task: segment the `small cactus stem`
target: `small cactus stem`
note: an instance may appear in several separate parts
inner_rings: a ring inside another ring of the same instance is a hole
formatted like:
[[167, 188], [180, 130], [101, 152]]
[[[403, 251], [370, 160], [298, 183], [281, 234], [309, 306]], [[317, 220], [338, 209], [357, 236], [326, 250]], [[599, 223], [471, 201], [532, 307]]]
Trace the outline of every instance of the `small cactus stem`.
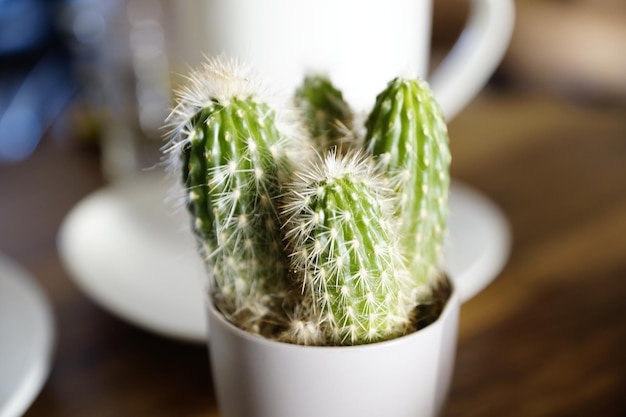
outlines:
[[192, 219], [192, 226], [211, 277], [211, 291], [218, 306], [227, 317], [243, 328], [254, 331], [267, 313], [273, 301], [279, 302], [286, 290], [287, 259], [284, 254], [278, 212], [275, 205], [276, 196], [282, 194], [280, 182], [289, 176], [290, 166], [286, 154], [286, 140], [279, 132], [275, 124], [275, 112], [250, 89], [250, 79], [234, 62], [221, 59], [212, 59], [200, 71], [192, 73], [189, 85], [178, 96], [178, 104], [173, 112], [170, 120], [174, 128], [169, 150], [179, 161], [184, 186], [187, 191], [186, 204]]
[[327, 76], [321, 75], [308, 75], [296, 92], [294, 101], [297, 108], [301, 111], [306, 125], [312, 138], [318, 149], [322, 153], [334, 147], [347, 148], [350, 142], [354, 142], [353, 123], [353, 114], [348, 103], [344, 100], [342, 92], [335, 87]]
[[[296, 317], [290, 330], [297, 344], [322, 339], [322, 344], [341, 345], [354, 345], [390, 339], [404, 334], [408, 330], [412, 308], [410, 280], [401, 255], [392, 222], [394, 207], [391, 191], [375, 173], [373, 161], [362, 154], [351, 152], [343, 156], [329, 151], [320, 163], [304, 168], [288, 191], [283, 213], [286, 218], [286, 239], [291, 250], [291, 267], [300, 281], [304, 294], [304, 305], [310, 302], [309, 309], [304, 309], [310, 316]], [[321, 328], [322, 336], [314, 335], [311, 329]]]
[[398, 214], [401, 219], [400, 232], [404, 255], [408, 261], [412, 276], [418, 280], [418, 284], [433, 283], [440, 275], [442, 252], [448, 209], [449, 171], [450, 157], [447, 129], [443, 114], [426, 82], [418, 79], [396, 78], [390, 82], [385, 90], [377, 96], [375, 105], [366, 122], [365, 146], [368, 152], [375, 157], [396, 191], [400, 195]]

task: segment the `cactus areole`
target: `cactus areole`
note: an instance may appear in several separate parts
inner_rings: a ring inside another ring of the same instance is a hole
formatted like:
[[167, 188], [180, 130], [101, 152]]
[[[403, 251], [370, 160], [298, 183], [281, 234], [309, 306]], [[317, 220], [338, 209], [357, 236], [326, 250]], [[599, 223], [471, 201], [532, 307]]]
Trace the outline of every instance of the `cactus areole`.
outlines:
[[[365, 126], [365, 137], [359, 139], [355, 133], [352, 114], [337, 88], [324, 78], [307, 78], [295, 95], [293, 105], [275, 108], [264, 99], [250, 71], [235, 61], [222, 57], [209, 59], [205, 66], [190, 75], [188, 84], [177, 94], [178, 102], [171, 115], [172, 136], [166, 150], [178, 172], [182, 172], [183, 198], [210, 279], [209, 288], [214, 304], [229, 321], [247, 331], [291, 343], [318, 345], [354, 345], [393, 339], [435, 320], [449, 293], [442, 290], [441, 251], [445, 229], [450, 160], [447, 133], [441, 112], [425, 82], [415, 79], [396, 79], [380, 94]], [[341, 129], [351, 131], [342, 139]]]

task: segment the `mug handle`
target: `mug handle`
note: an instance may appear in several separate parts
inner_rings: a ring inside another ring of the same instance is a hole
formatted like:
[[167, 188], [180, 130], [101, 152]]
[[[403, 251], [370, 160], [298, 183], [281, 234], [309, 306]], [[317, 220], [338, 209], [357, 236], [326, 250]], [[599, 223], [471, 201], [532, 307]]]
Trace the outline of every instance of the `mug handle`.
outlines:
[[430, 85], [442, 108], [447, 120], [451, 120], [481, 89], [486, 83], [497, 67], [506, 51], [514, 28], [515, 12], [514, 0], [471, 0], [471, 6], [468, 21], [461, 36], [447, 56], [429, 78]]

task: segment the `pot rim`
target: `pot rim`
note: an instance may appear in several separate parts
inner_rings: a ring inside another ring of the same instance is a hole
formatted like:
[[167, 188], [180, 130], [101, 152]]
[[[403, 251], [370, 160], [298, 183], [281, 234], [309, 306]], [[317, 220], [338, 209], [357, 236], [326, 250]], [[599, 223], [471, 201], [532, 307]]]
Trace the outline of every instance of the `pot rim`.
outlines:
[[267, 346], [265, 347], [275, 346], [276, 349], [295, 350], [314, 350], [320, 352], [331, 350], [337, 352], [342, 352], [374, 350], [383, 349], [395, 345], [409, 342], [416, 338], [427, 337], [429, 333], [436, 331], [436, 327], [441, 325], [452, 312], [454, 310], [453, 305], [460, 304], [458, 291], [449, 278], [451, 292], [438, 318], [434, 321], [425, 327], [413, 332], [393, 339], [382, 341], [358, 345], [337, 345], [331, 346], [309, 345], [302, 345], [281, 341], [266, 338], [260, 335], [251, 333], [241, 329], [230, 322], [225, 317], [214, 305], [212, 298], [209, 293], [206, 297], [209, 316], [216, 320], [230, 332], [240, 339], [245, 339], [247, 342]]

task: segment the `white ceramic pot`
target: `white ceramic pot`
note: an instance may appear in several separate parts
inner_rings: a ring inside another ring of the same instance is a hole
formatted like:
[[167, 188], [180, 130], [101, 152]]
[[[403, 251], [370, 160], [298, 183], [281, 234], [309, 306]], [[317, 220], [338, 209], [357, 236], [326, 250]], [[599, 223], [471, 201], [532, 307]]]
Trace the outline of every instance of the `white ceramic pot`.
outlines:
[[208, 302], [208, 314], [211, 331], [209, 351], [218, 404], [222, 417], [383, 417], [433, 417], [439, 414], [447, 395], [454, 366], [459, 312], [459, 297], [454, 290], [438, 320], [415, 333], [390, 341], [352, 347], [308, 347], [273, 341], [244, 332], [228, 322]]

